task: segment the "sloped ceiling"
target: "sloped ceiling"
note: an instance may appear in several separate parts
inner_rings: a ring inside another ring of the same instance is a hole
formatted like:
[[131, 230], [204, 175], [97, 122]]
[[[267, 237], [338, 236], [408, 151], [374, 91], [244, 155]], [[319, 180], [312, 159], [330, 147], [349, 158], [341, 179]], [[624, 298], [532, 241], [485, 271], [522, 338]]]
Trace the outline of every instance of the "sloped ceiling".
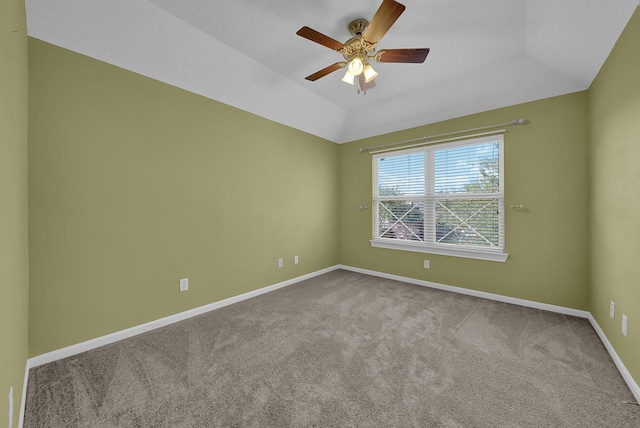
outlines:
[[294, 34], [304, 24], [342, 42], [351, 37], [346, 26], [355, 18], [371, 19], [382, 0], [227, 0], [26, 0], [28, 35], [222, 102], [337, 143], [341, 143], [501, 107], [587, 89], [592, 82], [640, 0], [400, 0], [407, 9], [379, 43], [377, 49], [392, 48], [428, 47], [432, 49], [424, 64], [373, 64], [379, 73], [375, 87], [363, 95], [341, 81], [343, 73], [338, 71], [312, 83], [303, 77], [343, 59], [340, 54]]

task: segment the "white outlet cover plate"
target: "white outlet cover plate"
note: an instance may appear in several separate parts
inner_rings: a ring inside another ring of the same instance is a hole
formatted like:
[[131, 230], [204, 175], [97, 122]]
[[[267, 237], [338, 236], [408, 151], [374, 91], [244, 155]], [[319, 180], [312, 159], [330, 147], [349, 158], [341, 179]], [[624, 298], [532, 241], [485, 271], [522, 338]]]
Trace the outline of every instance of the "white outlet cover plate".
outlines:
[[615, 304], [612, 300], [610, 303], [610, 318], [613, 319], [615, 318]]
[[628, 320], [627, 316], [623, 314], [622, 317], [622, 332], [624, 336], [627, 336], [628, 334]]
[[180, 279], [180, 291], [187, 291], [188, 289], [188, 278], [183, 278], [185, 279]]

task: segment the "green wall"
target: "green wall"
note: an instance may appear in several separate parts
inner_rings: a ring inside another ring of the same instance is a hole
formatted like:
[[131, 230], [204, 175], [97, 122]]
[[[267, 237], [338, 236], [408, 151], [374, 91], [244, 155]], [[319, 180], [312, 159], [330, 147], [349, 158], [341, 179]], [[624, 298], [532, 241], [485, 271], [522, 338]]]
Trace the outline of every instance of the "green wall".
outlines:
[[[587, 125], [586, 93], [581, 92], [472, 115], [448, 121], [349, 143], [340, 146], [340, 202], [341, 236], [340, 257], [343, 264], [449, 285], [584, 310], [588, 309], [588, 252]], [[382, 249], [371, 247], [372, 210], [359, 210], [360, 205], [372, 206], [372, 160], [368, 153], [361, 153], [358, 149], [447, 132], [472, 128], [490, 124], [507, 122], [525, 117], [530, 123], [522, 126], [509, 127], [505, 137], [505, 247], [510, 256], [505, 263]], [[508, 206], [525, 204], [525, 210], [514, 210]], [[423, 269], [424, 259], [430, 259], [430, 269]]]
[[[640, 80], [635, 77], [640, 67], [640, 18], [637, 11], [590, 90], [495, 110], [339, 145], [37, 40], [29, 39], [29, 328], [29, 355], [37, 355], [341, 263], [346, 265], [562, 306], [591, 311], [635, 379], [639, 379], [640, 288], [633, 281], [639, 276], [640, 226], [635, 215], [640, 208], [635, 188], [639, 178]], [[361, 210], [360, 205], [371, 206], [371, 157], [359, 148], [522, 118], [529, 120], [526, 126], [509, 127], [505, 139], [505, 206], [525, 204], [525, 210], [506, 209], [506, 263], [502, 263], [371, 248], [371, 209]], [[12, 110], [13, 116], [2, 115], [2, 161], [11, 192], [2, 192], [0, 203], [19, 209], [0, 223], [3, 245], [13, 270], [2, 274], [2, 312], [17, 328], [0, 327], [0, 335], [14, 345], [6, 358], [2, 347], [1, 391], [21, 380], [26, 350], [27, 302], [25, 115]], [[22, 47], [0, 69], [2, 82], [26, 80], [26, 48]], [[0, 107], [26, 105], [26, 88], [11, 87], [11, 99], [2, 98]], [[629, 315], [629, 338], [620, 334], [620, 314]], [[178, 293], [178, 279], [190, 278], [190, 292]], [[617, 301], [616, 320], [608, 319], [608, 300]], [[24, 10], [15, 13], [17, 25], [24, 26]], [[3, 33], [0, 43], [14, 42], [14, 35]], [[14, 242], [4, 241], [4, 235], [20, 231]], [[423, 259], [431, 260], [431, 269], [423, 269]], [[277, 268], [277, 258], [285, 259], [285, 267]], [[300, 265], [293, 265], [293, 255], [300, 256]]]
[[[636, 381], [640, 381], [640, 189], [640, 8], [636, 11], [599, 74], [589, 90], [590, 158], [591, 266], [591, 311]], [[621, 334], [621, 314], [628, 315], [628, 337]], [[613, 320], [609, 317], [609, 303], [612, 299], [616, 305], [616, 314]]]
[[13, 386], [13, 426], [17, 427], [28, 348], [28, 289], [27, 172], [27, 70], [27, 39], [24, 1], [8, 0], [0, 3], [0, 426], [7, 427], [8, 403], [9, 390]]
[[[29, 215], [31, 278], [29, 339], [31, 355], [37, 355], [332, 266], [338, 263], [337, 207], [338, 183], [338, 147], [333, 143], [35, 39], [29, 39], [30, 96], [29, 101]], [[178, 292], [179, 278], [189, 277], [189, 292]], [[284, 268], [278, 268], [277, 258], [284, 258]], [[301, 263], [293, 265], [294, 255], [298, 255]]]

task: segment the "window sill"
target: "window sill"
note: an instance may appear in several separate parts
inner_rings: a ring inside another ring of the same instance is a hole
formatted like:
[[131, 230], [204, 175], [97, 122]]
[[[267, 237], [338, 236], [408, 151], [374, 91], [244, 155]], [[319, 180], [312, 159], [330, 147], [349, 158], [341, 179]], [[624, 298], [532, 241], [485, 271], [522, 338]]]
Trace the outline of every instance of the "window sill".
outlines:
[[458, 248], [454, 248], [442, 246], [436, 246], [410, 241], [401, 241], [386, 239], [372, 239], [370, 242], [372, 247], [379, 248], [398, 250], [433, 254], [466, 258], [499, 262], [504, 262], [508, 259], [508, 254], [501, 251], [496, 251], [480, 249]]

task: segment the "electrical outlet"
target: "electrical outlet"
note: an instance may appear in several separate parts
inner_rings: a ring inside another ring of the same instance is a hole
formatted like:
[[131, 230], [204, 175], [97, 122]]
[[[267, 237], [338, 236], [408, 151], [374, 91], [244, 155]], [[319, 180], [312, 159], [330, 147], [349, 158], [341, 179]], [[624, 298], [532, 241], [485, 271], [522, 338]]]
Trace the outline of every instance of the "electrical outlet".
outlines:
[[180, 279], [179, 285], [180, 284], [179, 288], [180, 292], [187, 291], [188, 291], [188, 278], [182, 278], [184, 279]]
[[628, 320], [627, 316], [623, 314], [622, 317], [622, 332], [624, 336], [627, 336], [628, 334]]
[[283, 259], [281, 258], [279, 259], [278, 260], [278, 267], [281, 268], [283, 267]]
[[294, 256], [294, 264], [298, 264], [299, 262], [299, 258], [296, 254], [296, 256]]
[[610, 318], [613, 319], [615, 318], [615, 305], [614, 301], [611, 301], [610, 304]]
[[428, 260], [424, 260], [424, 269], [429, 269], [430, 267], [430, 261]]

